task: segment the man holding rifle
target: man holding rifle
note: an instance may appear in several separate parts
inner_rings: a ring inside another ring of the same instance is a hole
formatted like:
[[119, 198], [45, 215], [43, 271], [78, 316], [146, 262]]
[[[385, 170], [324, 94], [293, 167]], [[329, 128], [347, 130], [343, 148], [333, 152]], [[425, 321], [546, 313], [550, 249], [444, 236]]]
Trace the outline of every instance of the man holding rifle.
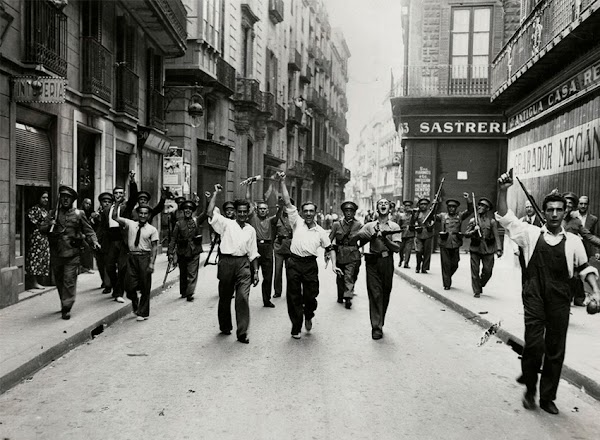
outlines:
[[559, 194], [551, 194], [545, 197], [541, 207], [547, 223], [541, 227], [519, 221], [512, 211], [507, 208], [507, 189], [513, 184], [512, 177], [508, 172], [499, 177], [498, 210], [496, 217], [509, 236], [523, 251], [526, 266], [525, 273], [526, 278], [522, 295], [524, 310], [525, 332], [524, 338], [525, 342], [521, 361], [522, 376], [517, 380], [527, 387], [521, 402], [526, 409], [534, 409], [539, 370], [543, 363], [540, 385], [540, 408], [551, 414], [558, 414], [559, 411], [554, 402], [556, 395], [564, 359], [572, 293], [570, 280], [577, 276], [589, 283], [593, 291], [592, 297], [596, 301], [600, 301], [600, 291], [597, 283], [598, 273], [596, 269], [588, 265], [586, 252], [580, 237], [565, 230], [562, 226], [567, 204], [566, 198]]
[[[472, 287], [475, 298], [480, 298], [482, 291], [492, 275], [494, 264], [494, 254], [501, 258], [503, 252], [496, 220], [491, 216], [490, 211], [493, 207], [492, 202], [487, 198], [481, 197], [477, 205], [477, 209], [474, 214], [474, 218], [470, 220], [469, 224], [465, 232], [465, 236], [471, 239], [470, 246], [471, 275]], [[472, 200], [475, 201], [474, 195]]]
[[415, 239], [416, 261], [417, 259], [416, 273], [421, 273], [426, 274], [430, 267], [430, 262], [433, 249], [432, 250], [434, 231], [434, 227], [435, 219], [431, 217], [430, 200], [427, 198], [422, 198], [418, 200], [418, 213], [416, 217], [415, 228], [416, 237]]

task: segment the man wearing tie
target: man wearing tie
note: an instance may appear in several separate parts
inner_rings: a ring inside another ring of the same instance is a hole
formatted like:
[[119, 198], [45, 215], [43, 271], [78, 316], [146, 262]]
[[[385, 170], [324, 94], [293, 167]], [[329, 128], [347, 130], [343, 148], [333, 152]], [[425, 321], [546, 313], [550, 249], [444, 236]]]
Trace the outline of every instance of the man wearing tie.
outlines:
[[525, 204], [525, 211], [526, 215], [520, 218], [520, 221], [528, 223], [536, 226], [541, 227], [542, 225], [540, 218], [536, 215], [532, 205], [528, 200]]

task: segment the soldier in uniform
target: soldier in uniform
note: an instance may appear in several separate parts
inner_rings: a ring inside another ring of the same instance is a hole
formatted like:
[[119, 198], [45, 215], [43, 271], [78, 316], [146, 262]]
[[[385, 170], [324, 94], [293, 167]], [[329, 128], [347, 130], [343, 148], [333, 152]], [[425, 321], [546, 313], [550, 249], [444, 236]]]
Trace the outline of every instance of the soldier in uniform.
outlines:
[[491, 216], [490, 211], [493, 207], [492, 201], [482, 196], [479, 201], [477, 206], [478, 218], [479, 218], [478, 225], [475, 224], [475, 218], [471, 219], [465, 232], [465, 236], [471, 239], [470, 246], [471, 275], [472, 287], [475, 298], [479, 298], [482, 293], [482, 289], [487, 283], [492, 275], [494, 264], [494, 254], [501, 258], [503, 252], [496, 220]]
[[430, 268], [430, 264], [432, 251], [434, 231], [434, 226], [435, 218], [426, 219], [430, 202], [429, 198], [422, 198], [418, 200], [418, 212], [416, 216], [415, 230], [416, 236], [415, 240], [416, 248], [416, 256], [417, 262], [416, 273], [421, 273], [426, 274]]
[[436, 221], [441, 224], [440, 241], [440, 248], [442, 275], [444, 290], [449, 290], [452, 282], [452, 277], [458, 268], [460, 257], [460, 248], [463, 243], [461, 230], [462, 222], [468, 218], [473, 212], [473, 203], [469, 199], [469, 195], [465, 192], [463, 195], [467, 202], [467, 209], [459, 213], [457, 212], [460, 202], [454, 198], [446, 200], [447, 212], [436, 215]]
[[193, 214], [197, 208], [196, 203], [190, 200], [187, 200], [180, 204], [180, 208], [183, 212], [184, 217], [176, 223], [169, 245], [168, 252], [169, 263], [173, 263], [175, 254], [177, 252], [177, 262], [180, 272], [180, 294], [182, 298], [186, 298], [189, 302], [193, 301], [198, 275], [200, 254], [202, 253], [202, 224], [208, 217], [205, 212], [198, 217], [194, 217]]
[[411, 227], [411, 221], [413, 214], [413, 206], [414, 204], [412, 200], [405, 200], [402, 202], [404, 211], [398, 216], [398, 223], [402, 231], [402, 241], [400, 245], [399, 255], [400, 257], [398, 267], [400, 267], [404, 261], [404, 268], [410, 268], [409, 263], [412, 251], [414, 247], [415, 235], [414, 227]]
[[[290, 247], [293, 235], [293, 231], [282, 199], [280, 197], [278, 210], [276, 214], [275, 225], [274, 258], [274, 297], [276, 298], [281, 297], [282, 293], [283, 268], [285, 263], [287, 268], [287, 260], [291, 254]], [[291, 199], [292, 206], [295, 202]]]
[[341, 211], [343, 212], [344, 218], [333, 223], [329, 237], [332, 243], [332, 247], [336, 254], [336, 265], [342, 271], [343, 275], [336, 277], [337, 291], [337, 303], [345, 303], [345, 308], [349, 310], [352, 306], [352, 299], [361, 261], [361, 254], [356, 244], [350, 244], [350, 236], [357, 233], [362, 227], [362, 223], [354, 218], [358, 207], [353, 201], [347, 201], [341, 204]]
[[104, 289], [102, 293], [110, 293], [112, 289], [110, 278], [108, 276], [106, 268], [106, 250], [108, 246], [106, 242], [108, 229], [107, 228], [107, 223], [102, 222], [102, 212], [106, 210], [107, 212], [114, 202], [114, 196], [108, 192], [104, 192], [99, 195], [98, 199], [100, 203], [100, 207], [95, 216], [92, 216], [92, 225], [95, 230], [98, 240], [102, 247], [100, 250], [95, 252], [95, 255], [99, 274], [102, 281], [101, 287]]
[[44, 220], [40, 226], [40, 232], [49, 235], [51, 259], [51, 266], [61, 302], [61, 311], [62, 319], [70, 320], [70, 312], [75, 301], [77, 277], [80, 261], [80, 254], [84, 239], [91, 243], [94, 250], [101, 249], [96, 236], [83, 211], [72, 207], [73, 203], [79, 196], [75, 190], [67, 186], [59, 186], [59, 208]]

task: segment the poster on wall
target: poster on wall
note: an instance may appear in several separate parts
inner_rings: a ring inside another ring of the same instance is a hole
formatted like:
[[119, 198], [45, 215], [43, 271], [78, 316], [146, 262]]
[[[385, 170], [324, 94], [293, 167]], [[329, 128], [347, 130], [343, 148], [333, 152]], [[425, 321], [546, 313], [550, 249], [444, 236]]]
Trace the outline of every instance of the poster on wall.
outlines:
[[191, 186], [191, 166], [189, 163], [185, 163], [187, 164], [184, 164], [184, 173], [183, 190], [184, 194], [190, 195], [191, 189], [190, 191]]
[[183, 196], [184, 177], [183, 149], [176, 147], [170, 147], [166, 154], [163, 157], [163, 187], [172, 193], [175, 197], [179, 196]]
[[429, 198], [431, 193], [431, 170], [425, 167], [421, 167], [415, 171], [415, 197], [417, 200], [423, 198]]

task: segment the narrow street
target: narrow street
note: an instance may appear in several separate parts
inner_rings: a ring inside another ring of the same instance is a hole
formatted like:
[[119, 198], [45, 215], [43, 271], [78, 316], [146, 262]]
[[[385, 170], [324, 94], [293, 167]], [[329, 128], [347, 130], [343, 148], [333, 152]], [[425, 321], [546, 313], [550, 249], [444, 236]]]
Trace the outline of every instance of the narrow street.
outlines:
[[352, 311], [335, 302], [334, 273], [324, 270], [321, 259], [321, 292], [313, 329], [300, 340], [292, 340], [284, 298], [274, 299], [276, 309], [262, 308], [259, 286], [251, 291], [250, 345], [237, 343], [235, 336], [220, 336], [216, 319], [217, 291], [215, 266], [204, 268], [194, 304], [179, 299], [177, 285], [152, 300], [150, 321], [138, 322], [131, 315], [107, 329], [95, 339], [69, 353], [0, 397], [0, 438], [7, 439], [295, 439], [481, 439], [490, 438], [535, 439], [600, 438], [600, 403], [562, 380], [557, 401], [561, 414], [554, 417], [540, 410], [526, 411], [521, 406], [522, 387], [514, 381], [519, 371], [519, 358], [510, 348], [493, 337], [482, 348], [476, 345], [483, 331], [397, 277], [382, 341], [371, 340], [363, 265]]

